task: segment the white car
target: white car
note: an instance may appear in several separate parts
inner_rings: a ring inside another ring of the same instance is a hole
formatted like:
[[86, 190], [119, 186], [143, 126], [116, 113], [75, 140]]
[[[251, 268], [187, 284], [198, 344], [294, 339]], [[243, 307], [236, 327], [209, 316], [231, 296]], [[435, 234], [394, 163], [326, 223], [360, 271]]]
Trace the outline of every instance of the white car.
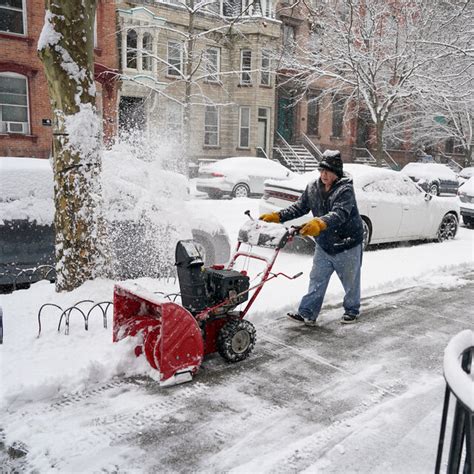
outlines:
[[[345, 164], [344, 171], [352, 176], [359, 210], [364, 224], [364, 249], [370, 244], [376, 244], [415, 240], [436, 240], [441, 241], [454, 238], [457, 232], [460, 213], [459, 201], [453, 197], [437, 197], [425, 192], [408, 177], [396, 171], [357, 164]], [[284, 183], [267, 181], [264, 194], [260, 202], [260, 214], [281, 210], [294, 203], [305, 189], [307, 184], [320, 176], [318, 170], [302, 175], [295, 179]], [[298, 219], [288, 222], [289, 225], [300, 225], [313, 216], [309, 214]]]
[[453, 170], [444, 164], [436, 163], [427, 163], [414, 162], [406, 164], [400, 172], [408, 176], [424, 190], [433, 195], [438, 196], [441, 194], [456, 194], [459, 184], [457, 177]]
[[196, 190], [204, 192], [212, 199], [218, 199], [225, 195], [229, 195], [233, 197], [248, 197], [252, 195], [262, 195], [264, 190], [264, 182], [266, 179], [287, 180], [297, 175], [277, 162], [265, 158], [251, 157], [231, 157], [212, 163], [201, 165], [196, 183]]
[[458, 178], [459, 184], [460, 186], [473, 176], [474, 176], [474, 166], [469, 166], [471, 167], [466, 167], [461, 170], [458, 174]]
[[464, 224], [469, 227], [474, 227], [474, 176], [470, 178], [460, 186], [458, 191], [458, 195], [460, 202], [460, 212], [463, 219]]

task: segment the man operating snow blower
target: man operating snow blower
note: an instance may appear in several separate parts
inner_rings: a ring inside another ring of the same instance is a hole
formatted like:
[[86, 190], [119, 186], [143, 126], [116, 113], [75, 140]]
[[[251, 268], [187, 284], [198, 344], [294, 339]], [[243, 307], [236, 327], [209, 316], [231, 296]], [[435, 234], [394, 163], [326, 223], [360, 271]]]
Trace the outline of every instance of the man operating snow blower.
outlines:
[[311, 211], [314, 217], [300, 228], [300, 235], [314, 237], [316, 244], [308, 291], [303, 297], [296, 313], [288, 313], [289, 319], [309, 326], [315, 326], [323, 301], [331, 275], [335, 271], [342, 283], [345, 293], [343, 304], [345, 311], [340, 323], [349, 324], [356, 322], [360, 307], [360, 278], [362, 258], [363, 226], [356, 201], [352, 179], [343, 173], [343, 164], [340, 152], [336, 150], [328, 150], [323, 154], [323, 158], [319, 165], [320, 177], [309, 184], [296, 203], [280, 211], [261, 215], [260, 219], [266, 222], [281, 223], [301, 217]]

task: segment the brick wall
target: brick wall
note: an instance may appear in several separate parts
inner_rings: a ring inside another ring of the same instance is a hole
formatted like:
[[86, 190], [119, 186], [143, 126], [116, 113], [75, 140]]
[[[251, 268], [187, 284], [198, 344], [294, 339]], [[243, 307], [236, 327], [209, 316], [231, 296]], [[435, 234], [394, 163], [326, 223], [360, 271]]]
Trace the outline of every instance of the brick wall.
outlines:
[[[0, 72], [12, 72], [26, 76], [28, 80], [29, 122], [29, 134], [14, 134], [0, 133], [0, 156], [26, 156], [42, 158], [47, 158], [50, 154], [52, 139], [52, 127], [43, 125], [43, 120], [51, 120], [52, 116], [49, 99], [47, 83], [43, 70], [43, 66], [37, 54], [37, 42], [44, 23], [44, 0], [28, 0], [26, 12], [26, 31], [24, 36], [0, 33]], [[107, 0], [99, 1], [98, 12], [98, 49], [96, 49], [96, 61], [102, 65], [101, 72], [117, 68], [117, 56], [115, 38], [115, 7], [114, 2]], [[111, 80], [113, 75], [104, 73], [98, 80], [104, 84], [98, 88], [102, 95], [102, 100], [104, 115], [104, 131], [109, 135], [115, 133], [116, 125], [116, 82]]]

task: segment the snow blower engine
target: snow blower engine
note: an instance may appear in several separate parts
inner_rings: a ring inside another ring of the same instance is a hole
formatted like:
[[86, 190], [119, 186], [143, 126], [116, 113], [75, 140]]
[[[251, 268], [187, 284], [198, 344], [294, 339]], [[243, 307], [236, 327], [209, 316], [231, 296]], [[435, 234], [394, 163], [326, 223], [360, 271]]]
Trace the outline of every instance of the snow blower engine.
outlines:
[[195, 316], [206, 308], [215, 306], [225, 302], [216, 309], [215, 315], [221, 315], [230, 311], [240, 304], [248, 300], [249, 277], [244, 273], [228, 269], [224, 269], [224, 265], [216, 265], [209, 268], [204, 268], [204, 263], [198, 249], [193, 240], [186, 240], [177, 242], [176, 253], [176, 263], [181, 295], [181, 304]]
[[[179, 241], [176, 248], [176, 264], [180, 288], [181, 304], [158, 298], [153, 294], [134, 286], [116, 285], [114, 291], [114, 319], [113, 338], [114, 342], [129, 336], [136, 336], [138, 343], [134, 351], [137, 356], [144, 354], [150, 365], [160, 371], [160, 385], [172, 385], [190, 380], [198, 370], [205, 355], [217, 352], [228, 362], [242, 361], [249, 356], [255, 344], [256, 334], [254, 325], [244, 318], [253, 303], [266, 282], [281, 275], [289, 279], [298, 278], [302, 273], [291, 276], [281, 273], [270, 273], [279, 252], [298, 231], [297, 227], [288, 229], [281, 225], [249, 219], [240, 230], [236, 249], [227, 267], [218, 264], [205, 269], [203, 260], [193, 240]], [[248, 261], [252, 259], [265, 263], [265, 267], [255, 278], [261, 277], [254, 286], [250, 287], [250, 280], [245, 271], [235, 271], [236, 261], [242, 257]], [[253, 252], [254, 247], [266, 247], [274, 250], [272, 257]], [[236, 308], [245, 303], [242, 310]]]

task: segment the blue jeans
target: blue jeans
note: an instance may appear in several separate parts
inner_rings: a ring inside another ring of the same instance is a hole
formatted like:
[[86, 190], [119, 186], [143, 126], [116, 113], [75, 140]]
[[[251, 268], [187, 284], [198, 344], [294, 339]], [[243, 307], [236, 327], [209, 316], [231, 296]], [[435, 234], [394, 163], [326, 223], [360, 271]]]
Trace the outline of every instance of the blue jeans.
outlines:
[[310, 278], [308, 292], [301, 300], [298, 311], [300, 315], [309, 320], [316, 320], [319, 314], [331, 275], [335, 271], [339, 278], [343, 286], [345, 293], [343, 305], [346, 314], [355, 315], [359, 315], [360, 303], [360, 281], [362, 258], [362, 248], [361, 244], [353, 248], [334, 255], [330, 255], [324, 251], [317, 245], [316, 246]]

